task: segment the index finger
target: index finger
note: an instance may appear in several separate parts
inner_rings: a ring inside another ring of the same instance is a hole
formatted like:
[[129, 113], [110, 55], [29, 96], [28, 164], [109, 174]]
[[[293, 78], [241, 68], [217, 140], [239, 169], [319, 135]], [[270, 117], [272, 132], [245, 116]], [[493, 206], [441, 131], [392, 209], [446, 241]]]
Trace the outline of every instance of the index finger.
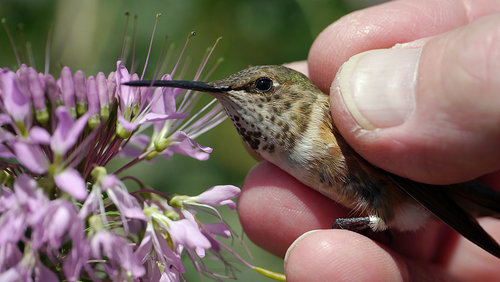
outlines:
[[310, 50], [308, 61], [310, 78], [323, 92], [327, 93], [338, 69], [347, 59], [358, 53], [373, 49], [388, 48], [398, 43], [410, 42], [422, 38], [436, 35], [468, 23], [480, 17], [500, 11], [500, 2], [495, 0], [422, 0], [418, 1], [406, 0], [400, 0], [387, 3], [354, 12], [343, 17], [329, 26], [317, 37]]

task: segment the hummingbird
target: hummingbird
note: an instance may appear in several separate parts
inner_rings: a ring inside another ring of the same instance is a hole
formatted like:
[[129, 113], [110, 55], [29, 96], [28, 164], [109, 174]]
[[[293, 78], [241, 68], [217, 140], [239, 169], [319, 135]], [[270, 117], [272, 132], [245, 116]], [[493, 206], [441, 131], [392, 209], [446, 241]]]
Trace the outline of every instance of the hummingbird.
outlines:
[[487, 216], [500, 217], [500, 192], [473, 181], [450, 185], [435, 185], [420, 183], [396, 175], [374, 166], [361, 157], [341, 136], [332, 119], [329, 96], [321, 91], [302, 73], [280, 65], [266, 65], [249, 67], [226, 78], [211, 82], [163, 80], [141, 80], [124, 83], [125, 85], [141, 87], [170, 87], [195, 90], [208, 93], [219, 101], [241, 137], [248, 147], [261, 157], [284, 170], [301, 182], [340, 204], [353, 210], [360, 217], [335, 219], [334, 228], [347, 229], [360, 232], [364, 230], [383, 231], [392, 228], [403, 231], [421, 229], [430, 218], [438, 218], [469, 240], [500, 259], [500, 246], [477, 222], [476, 217]]

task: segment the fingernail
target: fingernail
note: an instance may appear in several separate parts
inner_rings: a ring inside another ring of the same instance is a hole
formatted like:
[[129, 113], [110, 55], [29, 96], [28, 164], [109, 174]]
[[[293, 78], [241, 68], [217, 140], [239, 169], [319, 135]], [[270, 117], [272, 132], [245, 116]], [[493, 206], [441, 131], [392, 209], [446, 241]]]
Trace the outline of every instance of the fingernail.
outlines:
[[288, 258], [290, 254], [298, 243], [303, 239], [311, 234], [322, 230], [312, 230], [303, 234], [295, 240], [287, 250], [287, 251], [284, 258], [284, 264], [286, 265]]
[[415, 94], [417, 73], [421, 48], [397, 49], [386, 49], [372, 50], [355, 55], [342, 65], [331, 87], [332, 94], [341, 95], [347, 108], [359, 125], [363, 128], [371, 130], [378, 128], [385, 128], [397, 126], [403, 124], [413, 112], [415, 107]]

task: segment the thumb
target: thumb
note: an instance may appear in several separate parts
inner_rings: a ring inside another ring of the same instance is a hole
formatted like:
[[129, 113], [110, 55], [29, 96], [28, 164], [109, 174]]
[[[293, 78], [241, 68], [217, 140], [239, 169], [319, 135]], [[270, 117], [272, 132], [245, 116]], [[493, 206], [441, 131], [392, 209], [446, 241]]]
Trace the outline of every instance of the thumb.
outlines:
[[366, 159], [375, 165], [399, 175], [418, 181], [437, 184], [444, 184], [468, 180], [500, 169], [500, 16], [495, 15], [481, 18], [470, 24], [430, 39], [421, 45], [417, 42], [404, 44], [397, 48], [367, 51], [354, 56], [343, 65], [331, 87], [332, 101], [332, 116], [341, 133], [352, 147]]
[[284, 265], [287, 281], [409, 281], [447, 281], [452, 280], [451, 275], [434, 265], [429, 264], [424, 261], [412, 261], [380, 245], [374, 241], [360, 234], [344, 230], [313, 230], [302, 235], [291, 245], [286, 254]]

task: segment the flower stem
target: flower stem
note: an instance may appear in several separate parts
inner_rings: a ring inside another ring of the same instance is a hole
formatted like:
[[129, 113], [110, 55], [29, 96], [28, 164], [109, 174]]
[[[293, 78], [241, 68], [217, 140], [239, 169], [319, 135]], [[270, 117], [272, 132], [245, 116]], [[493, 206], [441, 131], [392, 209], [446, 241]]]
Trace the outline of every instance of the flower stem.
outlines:
[[252, 269], [266, 277], [270, 278], [274, 280], [281, 281], [286, 281], [286, 277], [284, 274], [276, 272], [263, 268], [255, 266]]
[[131, 161], [114, 172], [113, 174], [117, 175], [121, 172], [128, 168], [145, 159], [147, 155], [148, 155], [154, 151], [156, 150], [150, 150], [143, 153], [142, 154]]

